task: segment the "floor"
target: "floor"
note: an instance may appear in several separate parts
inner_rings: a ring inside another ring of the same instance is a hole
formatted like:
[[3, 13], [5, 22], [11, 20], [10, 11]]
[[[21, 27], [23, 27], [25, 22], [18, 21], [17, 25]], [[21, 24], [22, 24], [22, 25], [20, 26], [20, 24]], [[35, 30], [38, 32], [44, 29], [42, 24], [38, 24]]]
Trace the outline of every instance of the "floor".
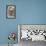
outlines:
[[32, 42], [31, 40], [26, 41], [22, 40], [21, 39], [20, 46], [46, 46], [46, 42], [44, 41], [36, 41]]
[[[8, 46], [8, 44], [0, 44], [0, 46]], [[15, 46], [18, 46], [18, 44], [17, 44], [14, 45]], [[9, 45], [12, 46], [13, 45]]]
[[[14, 46], [46, 46], [46, 42], [44, 41], [36, 41], [32, 42], [31, 40], [25, 41], [26, 40], [21, 40], [19, 44], [15, 44]], [[8, 44], [0, 44], [0, 46], [8, 46]], [[11, 46], [11, 45], [10, 44], [10, 46]]]

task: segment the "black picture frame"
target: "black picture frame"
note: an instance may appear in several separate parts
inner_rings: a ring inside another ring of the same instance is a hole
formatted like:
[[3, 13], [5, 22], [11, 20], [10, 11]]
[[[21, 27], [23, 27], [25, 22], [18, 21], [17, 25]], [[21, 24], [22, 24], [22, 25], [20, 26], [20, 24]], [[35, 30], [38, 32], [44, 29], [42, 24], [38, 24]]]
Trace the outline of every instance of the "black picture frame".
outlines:
[[[16, 19], [16, 5], [6, 5], [6, 19]], [[11, 8], [11, 12], [10, 11], [10, 7]], [[12, 13], [10, 15], [9, 12]], [[12, 12], [12, 10], [13, 10], [13, 11]]]

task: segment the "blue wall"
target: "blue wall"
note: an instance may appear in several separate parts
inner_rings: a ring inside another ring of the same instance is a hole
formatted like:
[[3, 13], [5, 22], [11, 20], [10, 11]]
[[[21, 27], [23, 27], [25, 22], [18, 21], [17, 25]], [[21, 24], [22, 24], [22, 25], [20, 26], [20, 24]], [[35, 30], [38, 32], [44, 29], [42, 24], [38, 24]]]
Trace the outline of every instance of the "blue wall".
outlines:
[[19, 0], [16, 1], [17, 7], [17, 17], [19, 17], [20, 22], [18, 23], [24, 24], [22, 23], [27, 24], [46, 24], [46, 0], [21, 0], [17, 1]]
[[[46, 0], [12, 0], [12, 3], [16, 5], [16, 19], [6, 19], [6, 5], [10, 3], [7, 3], [10, 1], [6, 0], [0, 0], [0, 44], [3, 43], [8, 43], [8, 41], [7, 37], [10, 31], [11, 32], [17, 32], [17, 24], [46, 24]], [[16, 41], [17, 43], [17, 40]]]

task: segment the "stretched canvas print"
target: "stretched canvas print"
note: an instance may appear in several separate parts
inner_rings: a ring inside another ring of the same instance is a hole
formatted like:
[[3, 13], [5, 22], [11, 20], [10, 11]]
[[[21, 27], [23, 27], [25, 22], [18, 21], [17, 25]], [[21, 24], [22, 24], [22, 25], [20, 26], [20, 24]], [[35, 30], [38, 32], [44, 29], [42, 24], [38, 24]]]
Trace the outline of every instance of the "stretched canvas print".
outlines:
[[16, 17], [16, 5], [7, 5], [6, 8], [6, 18], [13, 19], [17, 18]]

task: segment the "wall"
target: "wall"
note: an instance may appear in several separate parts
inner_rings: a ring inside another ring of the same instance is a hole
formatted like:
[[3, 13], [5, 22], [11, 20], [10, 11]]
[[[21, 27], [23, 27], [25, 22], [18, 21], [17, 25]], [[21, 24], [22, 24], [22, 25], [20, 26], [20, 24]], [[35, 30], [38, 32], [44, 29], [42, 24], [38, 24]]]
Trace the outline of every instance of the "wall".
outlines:
[[[8, 43], [8, 41], [7, 37], [10, 31], [11, 32], [18, 32], [17, 29], [17, 24], [46, 24], [46, 0], [12, 0], [12, 3], [15, 4], [16, 4], [16, 19], [6, 19], [6, 6], [8, 3], [9, 5], [8, 0], [0, 0], [0, 44]], [[17, 42], [17, 41], [16, 40], [16, 42]]]
[[[9, 5], [9, 1], [7, 0], [0, 0], [0, 44], [7, 44], [8, 42], [8, 34], [11, 32], [16, 32], [17, 35], [17, 28], [16, 30], [17, 26], [17, 19], [6, 19], [6, 5]], [[12, 3], [16, 5], [16, 0], [12, 0]], [[17, 43], [17, 38], [16, 41]], [[15, 1], [15, 2], [14, 3], [14, 1]], [[17, 17], [16, 16], [16, 18], [17, 18]]]
[[18, 21], [20, 25], [21, 24], [46, 24], [46, 0], [16, 0], [16, 4], [17, 10], [16, 8], [17, 12], [17, 17], [20, 17], [18, 19], [20, 20]]

